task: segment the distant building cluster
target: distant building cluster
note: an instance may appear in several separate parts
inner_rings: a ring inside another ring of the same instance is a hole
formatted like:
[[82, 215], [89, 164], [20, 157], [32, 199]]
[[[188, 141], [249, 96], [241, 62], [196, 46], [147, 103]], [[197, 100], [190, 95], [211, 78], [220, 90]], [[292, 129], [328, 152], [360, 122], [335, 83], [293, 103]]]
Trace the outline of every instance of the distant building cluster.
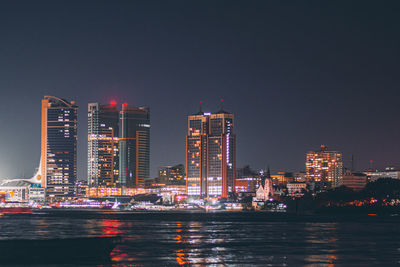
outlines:
[[[116, 196], [131, 196], [143, 194], [159, 194], [166, 202], [172, 202], [177, 199], [204, 200], [233, 199], [237, 196], [250, 197], [255, 208], [262, 206], [268, 201], [284, 196], [299, 197], [308, 192], [320, 192], [343, 186], [359, 191], [363, 189], [367, 183], [383, 178], [400, 179], [400, 170], [390, 167], [381, 171], [370, 169], [364, 172], [355, 172], [351, 169], [344, 169], [342, 152], [329, 150], [326, 145], [321, 145], [320, 150], [310, 151], [305, 154], [305, 171], [293, 172], [278, 171], [272, 174], [269, 167], [263, 170], [253, 171], [248, 165], [241, 168], [236, 168], [236, 149], [235, 116], [221, 108], [218, 112], [210, 113], [201, 111], [188, 116], [186, 142], [186, 166], [182, 164], [163, 166], [158, 167], [158, 177], [150, 178], [150, 107], [134, 107], [124, 103], [119, 107], [114, 101], [109, 104], [88, 103], [88, 136], [87, 181], [77, 180], [77, 115], [78, 107], [75, 102], [52, 96], [46, 96], [42, 99], [41, 112], [41, 155], [39, 167], [31, 179], [10, 179], [0, 181], [0, 195], [6, 195], [9, 199], [19, 201], [35, 201], [68, 199], [79, 197], [101, 198]], [[235, 208], [235, 205], [227, 203], [227, 207]]]

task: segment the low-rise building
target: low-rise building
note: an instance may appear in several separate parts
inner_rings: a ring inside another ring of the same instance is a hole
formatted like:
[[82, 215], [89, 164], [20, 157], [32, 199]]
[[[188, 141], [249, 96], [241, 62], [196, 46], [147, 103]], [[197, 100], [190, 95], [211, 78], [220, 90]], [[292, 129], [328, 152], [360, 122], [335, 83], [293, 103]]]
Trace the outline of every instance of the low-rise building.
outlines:
[[259, 185], [261, 181], [261, 178], [259, 177], [243, 177], [235, 179], [235, 192], [240, 193], [253, 193], [256, 191], [257, 187], [257, 185]]
[[284, 171], [280, 172], [276, 173], [278, 174], [271, 175], [271, 177], [274, 183], [277, 184], [282, 185], [286, 185], [286, 184], [294, 181], [293, 173], [287, 172], [283, 172]]
[[384, 169], [386, 170], [381, 171], [377, 170], [369, 170], [365, 172], [363, 172], [367, 177], [368, 182], [372, 182], [377, 180], [383, 178], [400, 179], [400, 170], [395, 169], [394, 167], [388, 167]]
[[29, 200], [34, 201], [38, 201], [40, 202], [45, 200], [45, 196], [46, 192], [45, 188], [38, 187], [34, 187], [33, 186], [29, 187]]
[[158, 174], [158, 182], [163, 184], [170, 185], [186, 185], [185, 173], [185, 169], [184, 165], [180, 164], [173, 166], [163, 166], [159, 167]]
[[39, 184], [34, 183], [28, 179], [9, 179], [7, 180], [2, 180], [0, 183], [0, 194], [4, 195], [7, 201], [31, 201], [29, 200], [38, 201], [45, 201], [45, 188], [41, 188]]
[[0, 185], [0, 194], [1, 194], [5, 195], [5, 199], [9, 201], [28, 201], [29, 199], [29, 189], [31, 185], [32, 184], [26, 181], [18, 180], [12, 181], [14, 180], [6, 180], [8, 181], [3, 181]]
[[288, 194], [292, 196], [300, 196], [304, 195], [303, 191], [307, 189], [307, 184], [304, 182], [292, 182], [287, 184]]
[[263, 177], [264, 173], [260, 174], [260, 173], [251, 169], [249, 165], [247, 165], [242, 168], [238, 168], [236, 173], [236, 177], [234, 183], [234, 189], [236, 193], [255, 193], [259, 185], [263, 180], [262, 175]]
[[367, 175], [363, 173], [355, 173], [351, 171], [346, 171], [342, 178], [343, 184], [343, 185], [352, 189], [355, 191], [359, 191], [363, 189], [365, 186], [367, 182]]

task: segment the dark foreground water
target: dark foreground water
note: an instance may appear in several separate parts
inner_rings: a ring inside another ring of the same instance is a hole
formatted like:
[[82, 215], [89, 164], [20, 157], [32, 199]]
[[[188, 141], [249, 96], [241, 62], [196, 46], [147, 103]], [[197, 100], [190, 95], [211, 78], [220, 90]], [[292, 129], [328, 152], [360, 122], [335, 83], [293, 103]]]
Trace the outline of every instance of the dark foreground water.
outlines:
[[285, 214], [257, 213], [140, 213], [61, 211], [47, 211], [30, 215], [11, 215], [0, 217], [0, 239], [30, 239], [103, 236], [122, 236], [121, 242], [111, 254], [111, 262], [100, 262], [104, 265], [165, 266], [188, 265], [217, 265], [240, 266], [244, 265], [265, 266], [391, 266], [400, 264], [400, 216], [355, 216], [351, 217], [317, 216], [297, 216]]

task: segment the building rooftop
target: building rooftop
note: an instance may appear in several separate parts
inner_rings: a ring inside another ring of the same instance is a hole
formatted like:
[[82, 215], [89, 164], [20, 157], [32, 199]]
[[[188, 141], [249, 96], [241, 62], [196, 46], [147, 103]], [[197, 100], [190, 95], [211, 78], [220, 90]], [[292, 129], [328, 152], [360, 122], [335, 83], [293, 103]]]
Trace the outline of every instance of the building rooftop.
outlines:
[[4, 180], [0, 181], [0, 187], [24, 187], [29, 186], [32, 184], [29, 182], [24, 180], [16, 179], [14, 180]]

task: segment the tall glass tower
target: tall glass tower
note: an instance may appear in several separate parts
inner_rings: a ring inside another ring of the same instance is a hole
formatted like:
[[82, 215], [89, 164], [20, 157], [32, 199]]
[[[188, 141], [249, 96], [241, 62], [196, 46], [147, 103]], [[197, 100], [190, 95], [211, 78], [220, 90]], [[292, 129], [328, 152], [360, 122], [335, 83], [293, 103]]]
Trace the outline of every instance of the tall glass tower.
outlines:
[[119, 183], [123, 186], [137, 188], [143, 188], [145, 184], [145, 179], [149, 178], [150, 160], [150, 111], [148, 107], [131, 107], [126, 104], [123, 104], [120, 114], [120, 121], [119, 156]]
[[221, 110], [215, 113], [205, 113], [201, 111], [196, 114], [188, 116], [188, 134], [186, 138], [187, 193], [191, 197], [209, 198], [228, 197], [228, 192], [232, 192], [234, 183], [236, 164], [236, 137], [234, 133], [234, 115], [221, 109]]
[[77, 175], [77, 106], [74, 101], [69, 101], [53, 96], [45, 96], [42, 102], [42, 116], [41, 139], [41, 173], [43, 177], [41, 180], [41, 186], [45, 188], [47, 197], [66, 197], [74, 195], [74, 188]]
[[119, 168], [118, 153], [119, 120], [119, 112], [116, 103], [114, 102], [108, 105], [100, 105], [97, 103], [89, 103], [88, 106], [88, 186], [114, 186], [118, 184], [118, 172]]

